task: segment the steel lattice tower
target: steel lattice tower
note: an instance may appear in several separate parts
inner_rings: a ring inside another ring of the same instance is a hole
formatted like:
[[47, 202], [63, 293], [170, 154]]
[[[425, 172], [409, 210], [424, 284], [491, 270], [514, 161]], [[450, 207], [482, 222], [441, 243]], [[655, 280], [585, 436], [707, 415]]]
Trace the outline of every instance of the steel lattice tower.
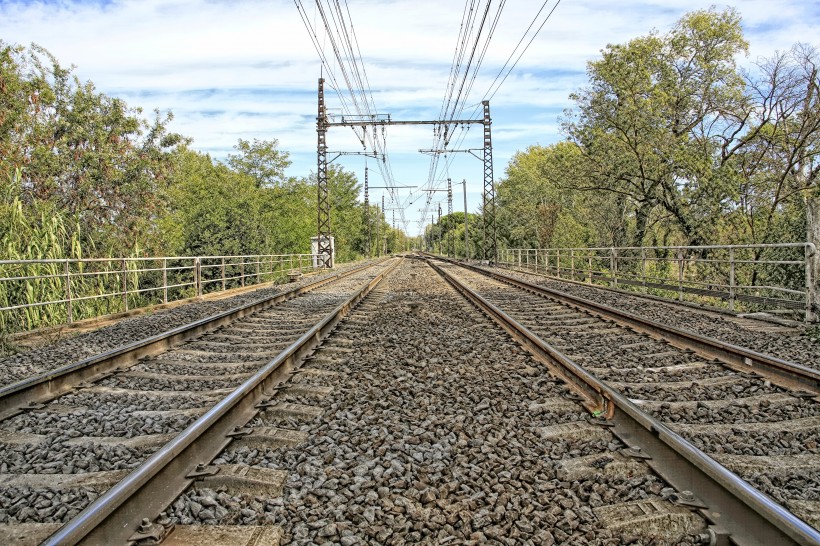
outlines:
[[453, 216], [453, 201], [452, 182], [451, 178], [447, 178], [447, 182], [448, 216], [451, 227], [448, 239], [448, 257], [454, 257], [454, 231], [452, 228], [454, 227]]
[[367, 238], [366, 241], [366, 254], [369, 259], [371, 256], [371, 224], [370, 220], [369, 197], [368, 166], [365, 166], [364, 187], [364, 198], [365, 218]]
[[[330, 205], [327, 172], [327, 148], [326, 139], [328, 127], [328, 121], [326, 111], [324, 93], [324, 79], [320, 78], [318, 82], [317, 149], [318, 164], [317, 169], [317, 199], [318, 207], [317, 229], [318, 242], [317, 240], [320, 267], [333, 268], [331, 241]], [[321, 255], [325, 255], [323, 259]]]
[[489, 101], [483, 101], [483, 110], [484, 146], [483, 150], [484, 176], [483, 207], [482, 215], [483, 221], [483, 259], [495, 263], [497, 259], [497, 241], [496, 222], [495, 193], [493, 177], [491, 122]]

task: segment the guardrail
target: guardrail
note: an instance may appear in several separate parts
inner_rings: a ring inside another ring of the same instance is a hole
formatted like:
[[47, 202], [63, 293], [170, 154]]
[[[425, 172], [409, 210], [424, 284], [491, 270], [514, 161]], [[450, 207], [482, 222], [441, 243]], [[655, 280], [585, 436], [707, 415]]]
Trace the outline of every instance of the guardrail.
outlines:
[[0, 327], [3, 333], [19, 332], [41, 327], [72, 323], [76, 321], [153, 305], [249, 285], [280, 280], [297, 271], [301, 273], [315, 269], [316, 258], [314, 254], [283, 254], [277, 255], [107, 258], [42, 260], [0, 260]]
[[527, 270], [562, 279], [607, 286], [682, 301], [728, 308], [733, 311], [766, 311], [780, 313], [800, 313], [807, 322], [818, 320], [817, 279], [812, 278], [812, 261], [818, 259], [815, 246], [810, 243], [783, 243], [776, 244], [642, 247], [555, 248], [545, 249], [499, 249], [499, 265]]

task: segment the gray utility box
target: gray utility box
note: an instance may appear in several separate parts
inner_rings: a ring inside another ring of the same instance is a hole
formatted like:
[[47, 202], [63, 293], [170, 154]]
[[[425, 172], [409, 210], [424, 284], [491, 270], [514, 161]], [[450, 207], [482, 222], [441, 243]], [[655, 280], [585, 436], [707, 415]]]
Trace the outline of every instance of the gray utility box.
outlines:
[[331, 253], [329, 263], [319, 263], [319, 258], [317, 255], [319, 251], [319, 236], [315, 237], [311, 237], [311, 253], [313, 256], [313, 268], [328, 267], [332, 267], [335, 262], [335, 240], [333, 236], [329, 236]]

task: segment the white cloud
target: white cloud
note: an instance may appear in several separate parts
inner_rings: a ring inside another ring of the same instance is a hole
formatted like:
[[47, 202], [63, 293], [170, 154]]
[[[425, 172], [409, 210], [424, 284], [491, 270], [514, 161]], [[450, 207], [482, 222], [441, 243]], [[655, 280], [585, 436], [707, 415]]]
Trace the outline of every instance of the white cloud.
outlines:
[[[25, 44], [35, 42], [49, 49], [64, 65], [75, 64], [79, 78], [93, 81], [101, 91], [125, 98], [131, 106], [174, 111], [173, 129], [194, 138], [194, 146], [222, 158], [239, 138], [279, 138], [282, 149], [293, 151], [292, 175], [304, 175], [315, 166], [315, 119], [319, 60], [292, 0], [216, 0], [10, 1], [0, 2], [0, 35], [5, 42]], [[682, 14], [694, 9], [708, 9], [715, 0], [643, 0], [593, 1], [563, 0], [492, 102], [496, 176], [501, 175], [511, 154], [533, 143], [549, 144], [559, 138], [557, 115], [570, 104], [568, 94], [585, 82], [585, 64], [609, 43], [621, 43], [655, 29], [664, 33]], [[434, 0], [348, 0], [348, 4], [375, 101], [381, 111], [402, 119], [437, 118], [440, 110], [463, 11], [463, 3]], [[750, 58], [741, 60], [745, 65], [799, 41], [814, 42], [820, 28], [820, 3], [800, 0], [745, 0], [737, 3], [750, 45]], [[542, 2], [514, 0], [507, 3], [468, 103], [478, 104]], [[429, 160], [415, 151], [433, 144], [430, 128], [387, 128], [394, 173], [399, 180], [426, 180]], [[465, 157], [453, 162], [452, 177], [471, 180], [471, 210], [478, 203], [481, 169], [476, 159]], [[333, 129], [329, 135], [330, 149], [359, 150], [360, 146], [349, 130]], [[338, 161], [361, 174], [363, 159], [346, 157]], [[465, 141], [465, 146], [481, 146], [477, 129]], [[312, 22], [318, 17], [311, 1], [302, 0]], [[338, 98], [328, 91], [328, 106], [339, 108]], [[420, 214], [410, 209], [408, 218]], [[318, 38], [329, 49], [324, 36]]]

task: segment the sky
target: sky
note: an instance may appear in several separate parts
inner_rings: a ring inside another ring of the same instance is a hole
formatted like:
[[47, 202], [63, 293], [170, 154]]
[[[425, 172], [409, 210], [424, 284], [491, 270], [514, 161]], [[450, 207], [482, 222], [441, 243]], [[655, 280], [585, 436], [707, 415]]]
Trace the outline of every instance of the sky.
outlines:
[[[78, 78], [92, 81], [100, 92], [121, 98], [149, 115], [155, 109], [174, 113], [170, 129], [193, 139], [192, 147], [223, 161], [239, 139], [276, 139], [293, 162], [286, 175], [305, 176], [316, 170], [317, 78], [340, 72], [333, 62], [324, 68], [293, 0], [0, 0], [0, 39], [6, 43], [44, 46], [64, 65], [75, 65]], [[574, 105], [568, 96], [586, 83], [586, 62], [599, 58], [602, 48], [648, 34], [653, 29], [666, 33], [687, 11], [727, 6], [713, 0], [548, 0], [536, 26], [555, 8], [510, 75], [491, 98], [494, 177], [500, 179], [513, 154], [535, 144], [548, 145], [561, 139], [559, 116]], [[340, 0], [351, 17], [376, 109], [396, 120], [439, 120], [465, 4], [455, 0]], [[483, 163], [467, 153], [451, 154], [431, 178], [430, 157], [419, 152], [435, 145], [431, 126], [386, 127], [384, 137], [394, 185], [423, 186], [432, 178], [436, 187], [445, 188], [447, 176], [454, 180], [454, 210], [463, 210], [462, 180], [466, 180], [469, 211], [479, 210], [483, 185]], [[746, 66], [800, 41], [820, 46], [820, 0], [735, 0], [751, 50], [737, 62]], [[471, 115], [543, 4], [543, 0], [507, 0], [463, 112]], [[386, 208], [401, 208], [409, 235], [419, 234], [426, 193], [406, 187], [392, 204], [388, 194]], [[363, 178], [367, 163], [371, 188], [386, 185], [373, 158], [344, 154], [333, 162]], [[327, 134], [329, 152], [363, 150], [350, 128], [334, 127]], [[474, 125], [465, 135], [461, 148], [482, 147], [481, 125]], [[321, 29], [314, 1], [301, 0], [308, 20]], [[342, 113], [339, 97], [328, 88], [326, 98], [330, 113]], [[435, 192], [426, 222], [440, 200], [446, 214], [446, 192]], [[370, 190], [370, 202], [379, 202], [385, 189]], [[328, 38], [320, 31], [316, 38], [328, 50]]]

